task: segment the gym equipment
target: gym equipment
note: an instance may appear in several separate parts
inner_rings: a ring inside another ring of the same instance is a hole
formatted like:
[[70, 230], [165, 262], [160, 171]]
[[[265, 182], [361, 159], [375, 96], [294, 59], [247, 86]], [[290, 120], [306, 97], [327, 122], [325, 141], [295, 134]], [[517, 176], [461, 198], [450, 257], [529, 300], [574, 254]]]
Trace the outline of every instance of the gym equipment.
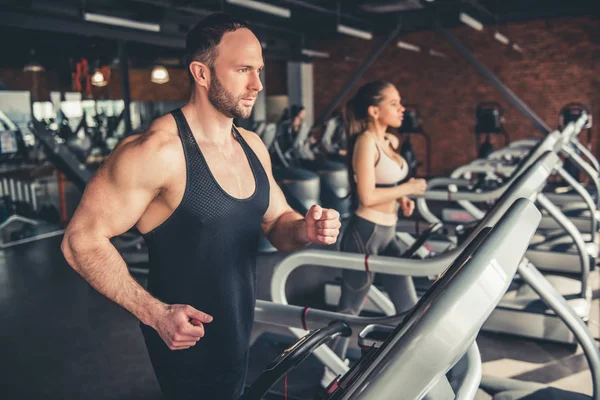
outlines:
[[428, 176], [431, 172], [431, 139], [424, 131], [422, 127], [422, 121], [420, 117], [419, 108], [415, 105], [406, 105], [402, 124], [398, 130], [402, 138], [402, 144], [400, 149], [400, 153], [407, 162], [410, 168], [409, 177], [415, 177], [417, 169], [424, 164], [418, 160], [412, 146], [411, 139], [411, 135], [418, 135], [423, 137], [425, 141], [425, 164], [426, 168], [424, 176]]
[[28, 161], [28, 149], [25, 143], [22, 130], [10, 119], [0, 110], [0, 163], [7, 163], [16, 164]]
[[[48, 220], [48, 210], [44, 214], [44, 209], [38, 209], [36, 190], [36, 184], [19, 181], [16, 181], [12, 178], [3, 178], [0, 184], [0, 196], [2, 199], [2, 207], [0, 210], [1, 219], [0, 228], [0, 235], [9, 230], [9, 241], [0, 244], [0, 250], [15, 246], [19, 244], [35, 241], [62, 234], [65, 231], [61, 229], [56, 229], [58, 224], [54, 221]], [[19, 229], [12, 228], [14, 224], [21, 225]]]
[[[573, 343], [574, 337], [557, 318], [549, 313], [547, 307], [539, 301], [538, 297], [531, 288], [532, 284], [523, 285], [524, 281], [518, 280], [509, 292], [509, 297], [501, 303], [499, 308], [492, 316], [484, 328], [495, 332], [512, 333], [537, 338], [568, 343]], [[573, 225], [542, 193], [535, 195], [530, 195], [529, 198], [536, 198], [539, 205], [543, 208], [565, 228], [576, 245], [577, 251], [572, 257], [579, 258], [580, 264], [566, 266], [574, 276], [556, 275], [547, 275], [547, 280], [551, 282], [563, 297], [568, 298], [568, 303], [582, 320], [587, 321], [591, 308], [591, 302], [592, 294], [587, 282], [590, 269], [589, 245], [585, 243], [581, 235]], [[561, 254], [555, 252], [549, 253], [541, 260], [535, 248], [528, 251], [527, 257], [533, 256], [540, 267], [550, 270], [555, 270], [559, 269], [551, 262]], [[558, 167], [558, 156], [554, 153], [550, 153], [555, 161], [547, 164], [544, 174], [547, 178], [554, 168]], [[422, 213], [428, 221], [435, 221], [426, 213]], [[419, 209], [424, 201], [420, 198], [417, 202]], [[459, 192], [451, 195], [460, 201]], [[540, 191], [544, 182], [537, 183]], [[436, 184], [433, 180], [429, 184]], [[537, 145], [542, 147], [543, 142]], [[427, 191], [425, 197], [429, 198]]]
[[255, 121], [252, 126], [251, 130], [255, 133], [261, 138], [263, 137], [267, 125], [266, 121]]
[[345, 157], [342, 153], [347, 150], [347, 140], [345, 132], [343, 128], [342, 119], [340, 115], [329, 118], [325, 123], [325, 126], [319, 142], [315, 147], [316, 152], [333, 161], [345, 162]]
[[[576, 122], [584, 113], [588, 116], [586, 124], [583, 129], [587, 129], [587, 145], [591, 144], [592, 124], [592, 119], [590, 110], [581, 103], [573, 102], [567, 104], [560, 110], [557, 127], [561, 130], [564, 130], [567, 125], [572, 122]], [[579, 170], [573, 163], [571, 160], [566, 160], [564, 168], [568, 173], [579, 181]], [[582, 152], [576, 148], [575, 151], [579, 156]]]
[[[286, 155], [280, 145], [278, 139], [285, 134], [284, 128], [289, 126], [289, 121], [277, 127], [277, 132], [272, 144], [273, 166], [273, 173], [275, 178], [283, 191], [290, 206], [300, 213], [304, 215], [313, 204], [318, 204], [320, 196], [320, 178], [318, 174], [309, 170], [291, 165]], [[302, 135], [308, 136], [308, 132]], [[306, 126], [302, 128], [306, 131]]]
[[268, 123], [265, 127], [263, 132], [261, 136], [261, 140], [262, 140], [267, 150], [271, 151], [271, 148], [276, 135], [277, 127], [275, 123]]
[[[598, 213], [597, 205], [586, 190], [570, 175], [562, 167], [557, 167], [556, 171], [565, 181], [569, 183], [584, 201], [582, 206], [571, 205], [560, 210], [561, 214], [572, 215], [574, 210], [579, 209], [579, 216], [572, 216], [566, 221], [561, 222], [544, 209], [541, 229], [535, 237], [527, 254], [530, 260], [541, 269], [560, 272], [577, 273], [581, 272], [580, 255], [574, 245], [576, 236], [584, 243], [579, 246], [585, 248], [584, 256], [589, 258], [590, 267], [593, 271], [598, 254], [598, 240], [597, 236], [598, 218], [588, 217]], [[578, 157], [572, 154], [569, 149], [572, 137], [576, 136], [584, 123], [584, 117], [575, 124], [571, 124], [562, 132], [555, 131], [548, 135], [542, 142], [538, 141], [536, 147], [519, 150], [512, 149], [511, 153], [521, 151], [525, 154], [538, 152], [542, 149], [548, 149], [565, 155], [574, 161], [574, 165], [580, 166], [591, 175], [589, 171], [590, 167]], [[516, 167], [511, 165], [505, 166], [497, 162], [485, 162], [479, 161], [457, 169], [450, 177], [458, 178], [476, 173], [483, 173], [485, 179], [500, 177], [500, 181], [507, 180], [515, 172]], [[473, 204], [459, 200], [458, 203], [475, 218], [479, 218], [480, 212]], [[574, 233], [570, 236], [565, 234], [564, 223], [575, 224], [575, 228], [568, 228], [574, 231], [590, 232], [587, 234]]]
[[[570, 130], [566, 128], [564, 132], [573, 132], [570, 136], [566, 134], [562, 137], [563, 144], [560, 150], [561, 154], [579, 168], [590, 181], [591, 185], [585, 188], [578, 184], [572, 189], [577, 193], [557, 193], [553, 190], [545, 190], [545, 195], [565, 212], [581, 232], [591, 233], [591, 211], [588, 202], [596, 203], [596, 208], [600, 207], [599, 198], [595, 194], [600, 188], [600, 182], [598, 171], [594, 165], [598, 163], [591, 153], [585, 160], [572, 150], [572, 145], [582, 150], [582, 154], [587, 150], [577, 139], [580, 130]], [[489, 173], [496, 171], [506, 174], [513, 170], [505, 162], [506, 157], [513, 163], [526, 156], [534, 146], [538, 144], [540, 140], [527, 139], [515, 142], [508, 148], [497, 151], [490, 155], [490, 162], [479, 160], [480, 166], [473, 162], [469, 165], [461, 168], [465, 173], [471, 168], [484, 169], [480, 171]], [[554, 229], [558, 227], [554, 221], [543, 217], [540, 229]], [[600, 215], [596, 214], [596, 219], [600, 221]], [[554, 131], [549, 136], [554, 135]]]
[[[349, 186], [347, 170], [345, 164], [320, 157], [313, 150], [309, 142], [310, 126], [303, 124], [290, 149], [282, 149], [277, 138], [276, 138], [273, 144], [275, 161], [285, 169], [285, 173], [279, 172], [286, 181], [285, 175], [302, 175], [308, 180], [309, 172], [319, 179], [319, 201], [322, 207], [336, 209], [343, 218], [350, 215], [351, 201], [349, 194]], [[277, 134], [278, 138], [288, 135], [291, 128], [291, 121], [287, 120], [280, 123]], [[290, 171], [306, 171], [296, 173]]]
[[[476, 119], [477, 123], [475, 128], [475, 132], [478, 158], [487, 158], [493, 151], [493, 146], [491, 142], [491, 134], [504, 136], [504, 146], [507, 146], [510, 141], [503, 125], [504, 118], [504, 114], [503, 110], [499, 104], [495, 102], [483, 102], [478, 105], [476, 109]], [[481, 135], [485, 135], [485, 140], [480, 146], [479, 142], [480, 142], [479, 138]]]

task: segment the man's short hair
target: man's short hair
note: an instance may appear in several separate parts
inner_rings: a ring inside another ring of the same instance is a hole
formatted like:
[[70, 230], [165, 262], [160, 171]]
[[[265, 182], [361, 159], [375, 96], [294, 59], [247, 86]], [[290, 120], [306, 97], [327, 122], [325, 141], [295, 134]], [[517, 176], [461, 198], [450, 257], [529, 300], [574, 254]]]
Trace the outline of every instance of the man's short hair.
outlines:
[[234, 31], [244, 28], [249, 29], [247, 22], [241, 19], [235, 18], [229, 14], [220, 12], [212, 14], [204, 18], [193, 28], [188, 33], [186, 39], [186, 63], [189, 73], [189, 66], [191, 62], [196, 61], [202, 62], [212, 69], [217, 56], [217, 47], [220, 43], [225, 33]]

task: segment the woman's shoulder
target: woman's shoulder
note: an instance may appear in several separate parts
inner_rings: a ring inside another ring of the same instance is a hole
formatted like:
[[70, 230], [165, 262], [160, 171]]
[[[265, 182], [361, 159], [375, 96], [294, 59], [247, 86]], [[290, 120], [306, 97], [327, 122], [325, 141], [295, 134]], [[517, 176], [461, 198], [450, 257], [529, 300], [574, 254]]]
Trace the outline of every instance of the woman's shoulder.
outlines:
[[376, 140], [374, 136], [369, 131], [365, 131], [357, 135], [356, 142], [357, 144], [366, 145], [374, 145], [376, 144]]

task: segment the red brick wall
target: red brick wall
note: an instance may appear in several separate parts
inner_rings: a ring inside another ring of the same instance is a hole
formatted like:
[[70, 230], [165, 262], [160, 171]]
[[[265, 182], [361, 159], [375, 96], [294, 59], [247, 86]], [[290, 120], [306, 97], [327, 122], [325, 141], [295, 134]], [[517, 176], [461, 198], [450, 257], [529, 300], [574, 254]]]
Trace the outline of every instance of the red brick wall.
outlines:
[[[493, 39], [493, 31], [476, 32], [467, 26], [450, 30], [457, 37], [520, 98], [552, 128], [556, 127], [559, 109], [568, 102], [578, 101], [591, 107], [594, 119], [592, 151], [600, 154], [600, 24], [598, 19], [583, 17], [532, 21], [501, 26], [499, 30], [524, 49], [522, 56]], [[389, 80], [397, 86], [405, 104], [415, 104], [420, 107], [424, 129], [432, 137], [432, 174], [447, 174], [456, 167], [472, 160], [476, 154], [474, 131], [476, 105], [483, 101], [497, 101], [505, 110], [505, 127], [511, 140], [539, 134], [530, 121], [504, 99], [502, 95], [463, 58], [451, 46], [440, 34], [434, 31], [400, 34], [399, 40], [444, 52], [450, 57], [443, 59], [396, 48], [397, 39], [392, 42], [364, 75], [359, 84], [378, 78]], [[314, 61], [315, 110], [316, 116], [327, 106], [367, 55], [382, 39], [367, 41], [351, 38], [334, 41], [322, 41], [312, 46], [332, 53], [331, 59]], [[423, 159], [424, 146], [416, 139], [414, 143], [419, 158]], [[349, 55], [355, 60], [344, 60]]]

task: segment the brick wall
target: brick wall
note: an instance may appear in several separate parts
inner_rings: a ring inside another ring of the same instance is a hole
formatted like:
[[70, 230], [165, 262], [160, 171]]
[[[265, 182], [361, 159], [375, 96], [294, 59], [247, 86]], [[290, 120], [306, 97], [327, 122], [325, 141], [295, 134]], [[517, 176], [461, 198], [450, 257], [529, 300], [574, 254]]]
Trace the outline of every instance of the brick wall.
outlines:
[[[591, 107], [594, 119], [592, 151], [600, 155], [600, 25], [599, 19], [582, 17], [533, 21], [503, 25], [499, 30], [524, 48], [523, 56], [492, 39], [493, 31], [477, 32], [468, 27], [459, 27], [451, 30], [471, 51], [552, 128], [556, 127], [558, 112], [566, 102], [578, 101]], [[397, 86], [405, 104], [415, 104], [420, 107], [424, 129], [432, 137], [432, 174], [447, 174], [456, 167], [472, 160], [476, 154], [474, 130], [476, 105], [483, 101], [497, 101], [505, 110], [505, 127], [511, 140], [539, 134], [530, 121], [504, 99], [502, 95], [463, 58], [451, 46], [438, 32], [425, 31], [399, 35], [398, 39], [446, 53], [449, 57], [444, 59], [398, 49], [394, 40], [364, 75], [359, 84], [378, 78], [389, 80]], [[316, 116], [326, 107], [365, 58], [381, 39], [375, 39], [369, 42], [351, 37], [333, 41], [322, 41], [311, 46], [331, 53], [331, 59], [314, 61], [315, 110]], [[424, 146], [417, 138], [414, 143], [418, 156], [423, 159]]]

